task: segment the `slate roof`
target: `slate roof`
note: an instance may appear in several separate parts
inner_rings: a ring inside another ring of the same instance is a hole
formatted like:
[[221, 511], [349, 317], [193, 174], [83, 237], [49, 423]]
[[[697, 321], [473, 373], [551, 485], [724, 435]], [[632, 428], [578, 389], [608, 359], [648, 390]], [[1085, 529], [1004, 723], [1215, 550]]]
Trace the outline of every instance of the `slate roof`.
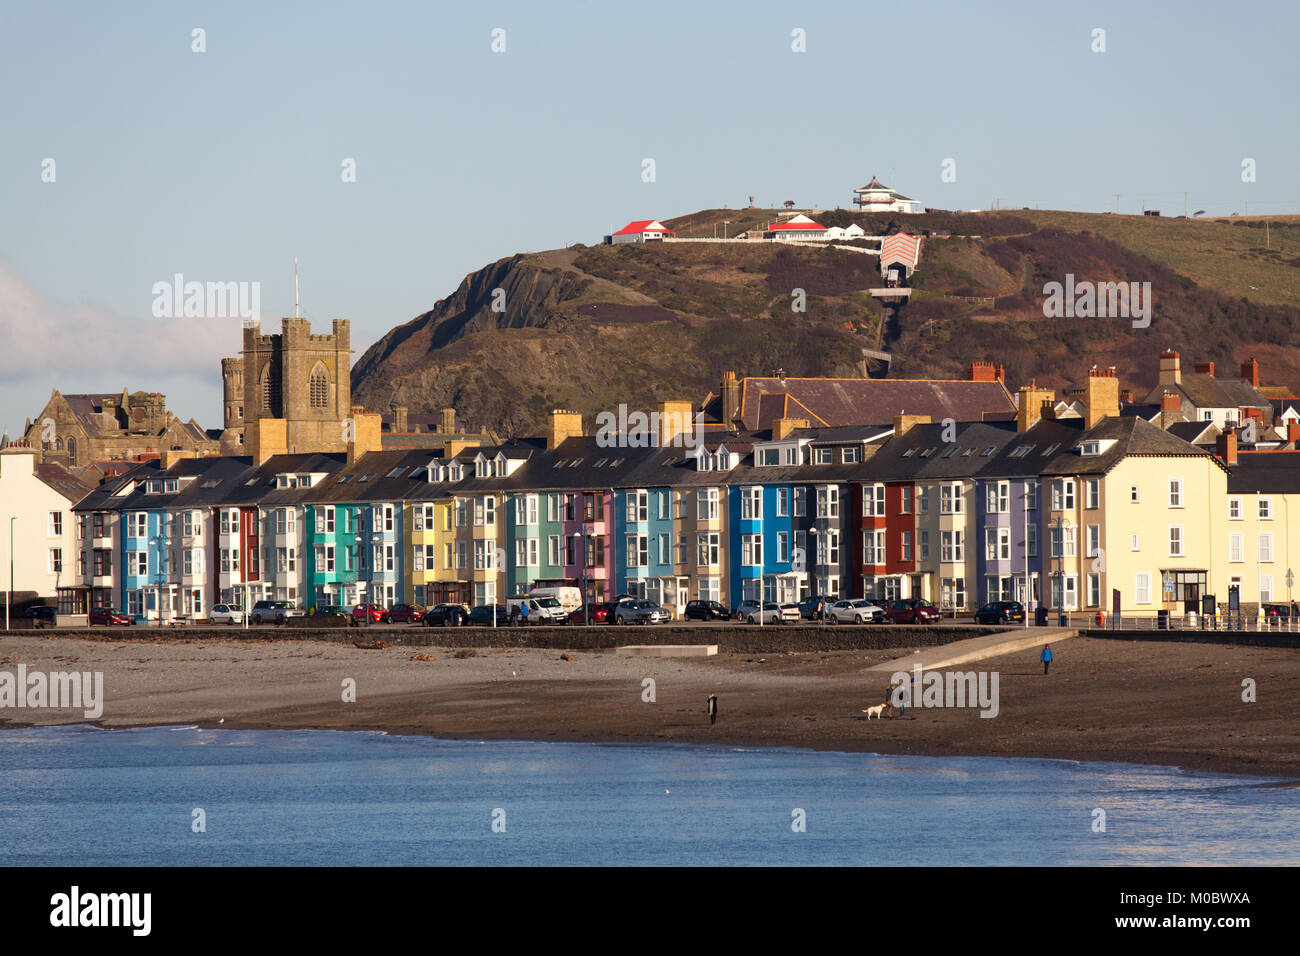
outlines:
[[1185, 404], [1200, 408], [1230, 408], [1247, 407], [1271, 408], [1272, 404], [1267, 396], [1244, 379], [1216, 378], [1208, 373], [1182, 372], [1180, 384], [1157, 384], [1145, 398], [1145, 402], [1159, 404], [1161, 395], [1167, 391], [1181, 394]]
[[[769, 428], [780, 417], [806, 418], [812, 427], [891, 426], [896, 414], [929, 415], [936, 423], [947, 417], [959, 421], [981, 421], [987, 413], [1015, 413], [1015, 401], [1001, 382], [945, 380], [745, 377], [740, 382], [740, 414], [745, 428], [757, 431]], [[705, 423], [721, 424], [721, 397], [713, 397], [704, 407]]]
[[1227, 491], [1232, 494], [1269, 493], [1294, 493], [1300, 490], [1300, 450], [1279, 450], [1277, 451], [1239, 452], [1237, 465], [1228, 470]]
[[1114, 440], [1114, 444], [1102, 454], [1093, 456], [1082, 456], [1075, 449], [1064, 449], [1043, 466], [1042, 473], [1048, 475], [1105, 474], [1125, 457], [1135, 456], [1184, 457], [1208, 457], [1223, 467], [1221, 462], [1203, 448], [1190, 444], [1177, 436], [1137, 417], [1108, 417], [1079, 435], [1077, 441], [1092, 439]]
[[60, 465], [52, 463], [38, 464], [34, 470], [35, 476], [40, 480], [75, 504], [81, 500], [93, 490], [92, 486], [82, 481]]

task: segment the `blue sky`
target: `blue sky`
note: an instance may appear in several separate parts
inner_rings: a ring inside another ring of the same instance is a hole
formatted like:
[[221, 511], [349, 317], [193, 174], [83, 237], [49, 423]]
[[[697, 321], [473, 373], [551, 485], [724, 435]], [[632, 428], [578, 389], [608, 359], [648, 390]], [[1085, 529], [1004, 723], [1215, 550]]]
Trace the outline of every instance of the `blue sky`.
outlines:
[[[220, 425], [219, 358], [239, 351], [239, 319], [154, 319], [152, 284], [172, 280], [260, 282], [264, 327], [293, 308], [292, 259], [301, 261], [303, 311], [324, 329], [332, 317], [350, 318], [356, 352], [452, 292], [465, 273], [514, 252], [594, 241], [633, 218], [667, 218], [702, 208], [795, 200], [800, 206], [842, 206], [871, 175], [933, 207], [959, 209], [1028, 205], [1096, 211], [1157, 206], [1180, 213], [1185, 189], [1194, 211], [1300, 213], [1297, 37], [1300, 5], [1282, 1], [1231, 8], [1207, 3], [604, 3], [549, 0], [545, 3], [11, 3], [0, 15], [0, 350], [0, 425], [16, 432], [56, 387], [63, 391], [165, 390], [171, 409], [210, 428]], [[1242, 183], [1241, 162], [1256, 160], [1257, 182]], [[956, 183], [939, 179], [946, 158], [956, 159]], [[356, 183], [342, 182], [341, 163], [356, 160]], [[642, 182], [642, 159], [655, 159], [656, 181]], [[493, 29], [505, 29], [505, 53], [491, 51]], [[206, 53], [192, 52], [193, 29], [205, 30]], [[806, 53], [791, 51], [794, 29], [806, 32]], [[55, 160], [55, 182], [41, 182], [44, 159]], [[1092, 52], [1095, 28], [1105, 29], [1105, 53]]]

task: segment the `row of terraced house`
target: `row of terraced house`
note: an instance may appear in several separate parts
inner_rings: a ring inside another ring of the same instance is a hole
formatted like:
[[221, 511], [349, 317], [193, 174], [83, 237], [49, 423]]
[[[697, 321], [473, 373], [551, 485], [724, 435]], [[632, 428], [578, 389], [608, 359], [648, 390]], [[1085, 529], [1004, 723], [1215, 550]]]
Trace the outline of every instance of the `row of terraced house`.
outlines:
[[[1300, 487], [1300, 426], [1268, 450], [1238, 451], [1238, 429], [1183, 415], [1191, 430], [1160, 427], [1171, 402], [1156, 403], [1154, 416], [1123, 402], [1114, 370], [1093, 369], [1071, 404], [1031, 385], [1010, 396], [1004, 409], [976, 415], [902, 413], [878, 424], [839, 423], [795, 407], [792, 388], [740, 394], [733, 379], [715, 399], [728, 407], [692, 436], [664, 420], [646, 443], [625, 435], [585, 434], [580, 416], [557, 410], [544, 437], [461, 449], [386, 448], [346, 454], [274, 454], [259, 462], [246, 456], [149, 461], [97, 488], [72, 508], [76, 572], [59, 597], [66, 612], [112, 605], [141, 620], [202, 619], [216, 602], [241, 606], [264, 597], [302, 605], [493, 603], [543, 584], [575, 584], [594, 602], [625, 593], [654, 600], [679, 614], [692, 598], [734, 603], [758, 596], [787, 603], [815, 593], [891, 600], [919, 596], [956, 612], [1001, 599], [1059, 610], [1120, 608], [1127, 614], [1196, 606], [1205, 593], [1223, 600], [1234, 583], [1246, 600], [1289, 600], [1289, 499]], [[994, 383], [991, 366], [974, 362], [970, 379]]]

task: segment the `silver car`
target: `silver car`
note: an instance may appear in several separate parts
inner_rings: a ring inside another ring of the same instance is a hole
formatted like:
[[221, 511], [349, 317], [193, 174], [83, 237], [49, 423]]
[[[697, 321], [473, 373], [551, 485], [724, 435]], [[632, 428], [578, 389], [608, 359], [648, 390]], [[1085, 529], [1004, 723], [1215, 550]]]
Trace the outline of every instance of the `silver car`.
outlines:
[[827, 611], [828, 620], [835, 623], [878, 623], [883, 622], [885, 615], [884, 610], [869, 600], [863, 599], [847, 599], [838, 601], [830, 605]]
[[668, 611], [659, 605], [647, 600], [640, 601], [623, 601], [618, 604], [615, 610], [615, 624], [635, 623], [639, 624], [666, 623], [671, 617]]

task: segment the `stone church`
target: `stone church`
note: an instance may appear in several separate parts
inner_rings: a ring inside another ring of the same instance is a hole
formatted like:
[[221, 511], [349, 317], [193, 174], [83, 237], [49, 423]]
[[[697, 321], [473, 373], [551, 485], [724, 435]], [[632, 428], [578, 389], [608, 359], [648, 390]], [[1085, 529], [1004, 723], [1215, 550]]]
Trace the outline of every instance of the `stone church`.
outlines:
[[350, 337], [348, 320], [334, 319], [329, 334], [312, 334], [309, 319], [284, 317], [280, 334], [263, 334], [259, 323], [249, 323], [243, 330], [243, 350], [240, 357], [222, 359], [223, 419], [222, 446], [230, 454], [251, 455], [258, 463], [275, 454], [347, 452], [350, 444], [379, 447], [380, 416], [352, 409], [350, 383]]

